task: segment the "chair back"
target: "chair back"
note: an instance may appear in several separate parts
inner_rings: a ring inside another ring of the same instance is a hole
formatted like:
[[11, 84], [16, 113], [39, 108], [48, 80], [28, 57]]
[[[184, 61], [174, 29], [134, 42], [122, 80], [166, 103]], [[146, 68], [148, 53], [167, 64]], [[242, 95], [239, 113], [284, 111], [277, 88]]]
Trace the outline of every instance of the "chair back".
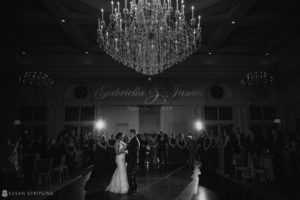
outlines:
[[34, 168], [34, 172], [43, 173], [50, 173], [51, 171], [52, 159], [37, 159], [35, 162]]
[[265, 167], [264, 163], [264, 159], [263, 156], [254, 156], [253, 158], [253, 162], [254, 168], [264, 168]]

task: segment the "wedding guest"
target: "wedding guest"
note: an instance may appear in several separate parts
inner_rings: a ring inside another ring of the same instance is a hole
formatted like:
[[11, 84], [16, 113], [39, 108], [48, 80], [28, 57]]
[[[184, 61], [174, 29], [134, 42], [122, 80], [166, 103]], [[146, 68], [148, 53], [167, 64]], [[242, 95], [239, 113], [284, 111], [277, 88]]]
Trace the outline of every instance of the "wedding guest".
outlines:
[[140, 144], [139, 159], [139, 165], [140, 169], [144, 170], [142, 169], [144, 169], [145, 161], [146, 152], [147, 140], [146, 135], [143, 133], [142, 133], [138, 135], [139, 137]]
[[284, 146], [283, 141], [280, 134], [279, 133], [276, 129], [273, 129], [272, 132], [273, 139], [272, 141], [271, 148], [271, 152], [273, 155], [273, 164], [274, 168], [275, 182], [282, 184], [284, 180], [283, 181], [284, 176], [283, 159], [283, 150]]
[[160, 130], [159, 140], [158, 153], [159, 163], [160, 161], [160, 166], [166, 166], [167, 164], [167, 148], [168, 142], [167, 135], [165, 134], [161, 131]]
[[153, 168], [157, 168], [158, 166], [158, 162], [157, 155], [159, 144], [158, 137], [156, 133], [152, 133], [154, 134], [151, 134], [150, 140], [148, 141], [150, 141], [149, 146], [150, 144], [150, 160], [151, 160], [150, 164]]
[[177, 138], [175, 137], [175, 133], [172, 133], [170, 139], [169, 137], [168, 148], [169, 146], [168, 151], [168, 155], [169, 163], [170, 163], [174, 164], [176, 160], [175, 161], [176, 155], [176, 150]]
[[197, 157], [198, 161], [202, 162], [201, 163], [201, 166], [204, 167], [205, 165], [205, 161], [204, 146], [204, 141], [206, 137], [206, 133], [203, 129], [203, 131], [201, 131], [199, 137], [197, 141]]
[[95, 152], [94, 153], [95, 149], [94, 148], [95, 144], [95, 140], [94, 140], [92, 132], [89, 132], [88, 135], [88, 164], [94, 164]]
[[179, 134], [178, 136], [177, 145], [178, 148], [177, 149], [178, 155], [177, 153], [177, 158], [179, 158], [178, 160], [178, 164], [186, 164], [187, 162], [187, 153], [186, 144], [187, 146], [186, 140], [183, 134]]
[[195, 143], [192, 133], [188, 133], [187, 141], [188, 157], [188, 163], [189, 167], [193, 167], [194, 166], [194, 162], [195, 152], [194, 153], [195, 147]]
[[224, 145], [223, 136], [222, 137], [223, 133], [222, 132], [218, 132], [220, 133], [217, 133], [217, 135], [215, 139], [216, 143], [217, 151], [218, 163], [218, 167], [219, 169], [223, 174], [224, 170], [224, 160], [223, 145]]
[[115, 151], [114, 146], [116, 141], [115, 139], [115, 135], [113, 134], [111, 134], [109, 140], [107, 142], [107, 149], [108, 163], [109, 169], [114, 170], [116, 168], [115, 157]]
[[103, 135], [98, 135], [96, 142], [95, 155], [95, 170], [97, 174], [102, 173], [104, 173], [106, 169], [107, 156], [106, 152], [107, 148], [107, 145], [105, 140], [105, 136]]
[[71, 175], [74, 171], [75, 167], [75, 163], [76, 149], [75, 144], [73, 138], [74, 137], [69, 137], [69, 138], [66, 148], [66, 165], [68, 166], [69, 172]]
[[82, 156], [83, 158], [82, 163], [83, 161], [83, 166], [85, 166], [86, 167], [89, 163], [89, 141], [88, 134], [84, 134], [83, 139], [81, 141], [81, 145], [80, 145], [82, 150], [83, 156]]
[[6, 188], [11, 190], [15, 189], [19, 189], [20, 186], [19, 181], [20, 175], [19, 156], [18, 152], [19, 142], [18, 140], [12, 140], [9, 149], [10, 147], [10, 153], [7, 160], [3, 161], [6, 162], [6, 168], [4, 169], [8, 179], [7, 180], [7, 184]]
[[232, 138], [232, 132], [231, 134], [230, 129], [224, 129], [224, 133], [225, 139], [223, 146], [224, 158], [224, 171], [226, 176], [228, 176], [232, 174], [233, 164], [232, 166], [233, 156]]
[[216, 144], [213, 137], [213, 132], [210, 130], [204, 140], [204, 144], [205, 164], [203, 168], [206, 170], [213, 170], [215, 169], [214, 162], [215, 157], [214, 153], [214, 149]]

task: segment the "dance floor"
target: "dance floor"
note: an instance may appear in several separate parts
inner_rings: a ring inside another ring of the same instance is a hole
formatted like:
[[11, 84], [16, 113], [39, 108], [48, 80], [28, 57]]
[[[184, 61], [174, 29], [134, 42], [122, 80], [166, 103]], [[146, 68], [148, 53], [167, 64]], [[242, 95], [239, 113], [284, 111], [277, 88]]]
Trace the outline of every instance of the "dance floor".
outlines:
[[118, 195], [109, 193], [104, 191], [106, 186], [109, 184], [111, 173], [106, 173], [106, 175], [98, 176], [94, 175], [90, 172], [85, 175], [80, 179], [71, 184], [55, 194], [54, 196], [48, 199], [63, 200], [71, 199], [74, 200], [150, 200], [227, 200], [252, 200], [265, 199], [256, 194], [252, 191], [223, 177], [215, 173], [205, 172], [201, 172], [197, 166], [193, 169], [178, 166], [165, 169], [148, 171], [139, 173], [137, 177], [137, 181], [139, 185], [139, 192], [132, 195]]

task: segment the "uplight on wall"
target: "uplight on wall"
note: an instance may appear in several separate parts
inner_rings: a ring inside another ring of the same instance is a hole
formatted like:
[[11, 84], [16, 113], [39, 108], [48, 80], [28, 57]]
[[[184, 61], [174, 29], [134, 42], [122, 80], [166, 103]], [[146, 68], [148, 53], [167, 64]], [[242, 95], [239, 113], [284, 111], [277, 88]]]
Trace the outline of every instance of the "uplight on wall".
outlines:
[[95, 126], [96, 130], [98, 130], [99, 131], [104, 129], [105, 128], [105, 124], [104, 120], [99, 120], [95, 122]]
[[194, 126], [197, 131], [200, 131], [204, 129], [204, 125], [202, 121], [201, 120], [197, 120], [194, 122]]

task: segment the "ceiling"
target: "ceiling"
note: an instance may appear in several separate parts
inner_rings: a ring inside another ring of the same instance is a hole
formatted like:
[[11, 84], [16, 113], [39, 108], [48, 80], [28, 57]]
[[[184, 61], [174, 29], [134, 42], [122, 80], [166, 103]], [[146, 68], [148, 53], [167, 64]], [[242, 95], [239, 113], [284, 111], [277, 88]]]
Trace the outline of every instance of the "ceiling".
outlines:
[[[243, 74], [252, 70], [263, 69], [271, 72], [276, 75], [290, 73], [298, 70], [297, 66], [300, 62], [300, 7], [297, 0], [186, 0], [186, 7], [190, 8], [194, 4], [196, 13], [202, 16], [202, 27], [203, 37], [202, 46], [199, 51], [182, 63], [167, 70], [159, 76], [168, 77], [239, 77]], [[98, 48], [96, 40], [97, 17], [99, 16], [99, 8], [110, 9], [110, 0], [10, 0], [1, 6], [2, 11], [1, 24], [1, 47], [1, 58], [0, 62], [5, 64], [10, 63], [18, 71], [34, 69], [50, 73], [57, 77], [103, 77], [134, 77], [141, 76], [132, 70], [114, 61]], [[65, 23], [60, 20], [64, 19]]]

